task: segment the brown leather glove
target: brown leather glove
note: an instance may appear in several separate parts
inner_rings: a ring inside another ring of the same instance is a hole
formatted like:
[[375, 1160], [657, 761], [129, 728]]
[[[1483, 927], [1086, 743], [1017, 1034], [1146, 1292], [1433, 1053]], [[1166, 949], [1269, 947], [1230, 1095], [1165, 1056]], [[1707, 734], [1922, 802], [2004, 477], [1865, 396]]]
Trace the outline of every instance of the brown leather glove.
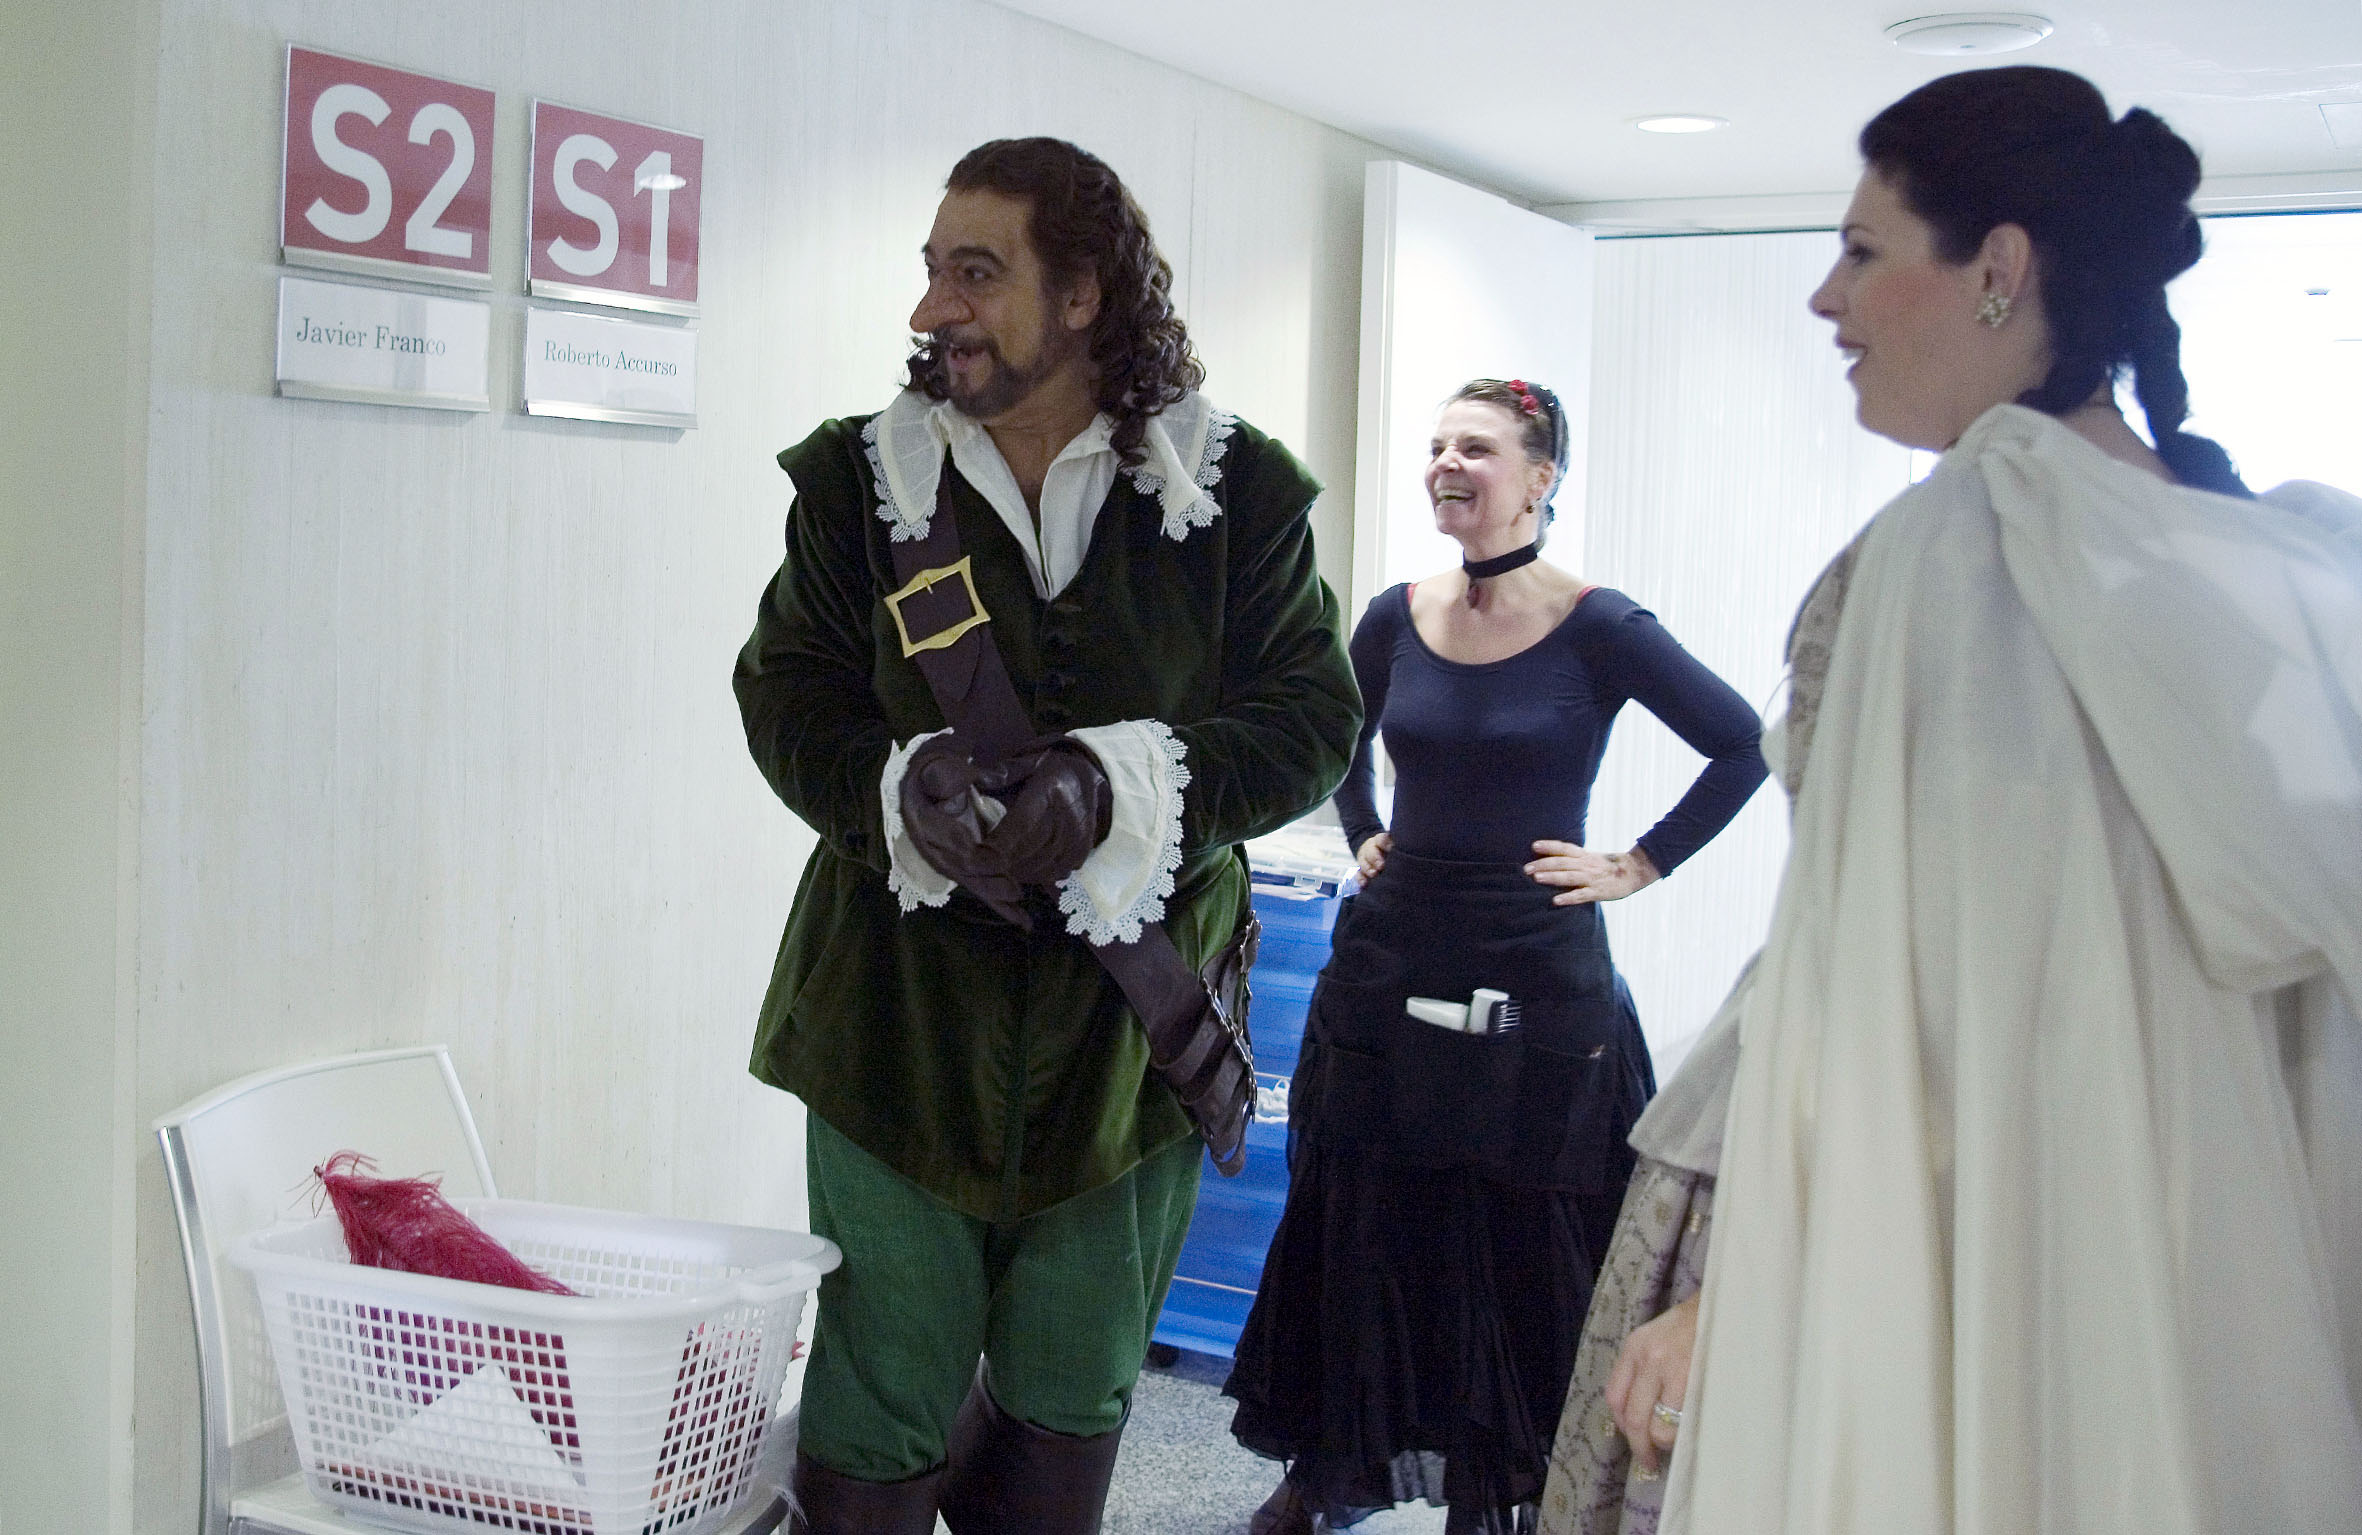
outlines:
[[1033, 921], [1024, 906], [1022, 882], [1010, 874], [1003, 854], [988, 844], [988, 829], [976, 794], [997, 792], [984, 786], [985, 772], [971, 758], [969, 745], [956, 732], [936, 736], [920, 746], [907, 762], [899, 797], [905, 833], [930, 866], [962, 886], [1000, 916], [1029, 931]]
[[985, 835], [986, 852], [997, 855], [1007, 876], [1024, 886], [1051, 887], [1075, 871], [1107, 835], [1112, 821], [1112, 788], [1100, 763], [1086, 747], [1069, 736], [1050, 736], [1028, 743], [983, 772], [978, 787], [1004, 801], [1007, 813]]

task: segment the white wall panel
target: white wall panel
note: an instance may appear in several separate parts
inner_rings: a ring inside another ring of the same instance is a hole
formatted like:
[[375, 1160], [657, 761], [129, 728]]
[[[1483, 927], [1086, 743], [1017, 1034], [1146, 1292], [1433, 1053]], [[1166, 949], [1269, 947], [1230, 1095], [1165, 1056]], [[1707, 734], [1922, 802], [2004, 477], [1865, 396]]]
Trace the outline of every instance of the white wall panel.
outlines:
[[[1265, 105], [977, 1], [408, 0], [167, 0], [159, 66], [138, 958], [138, 1120], [241, 1073], [314, 1055], [413, 1041], [450, 1040], [505, 1193], [734, 1220], [802, 1222], [801, 1111], [744, 1073], [754, 1016], [809, 838], [748, 763], [727, 675], [778, 552], [789, 487], [770, 457], [827, 416], [882, 407], [896, 384], [926, 225], [951, 162], [983, 138], [1040, 131], [1073, 137], [1111, 160], [1150, 211], [1220, 399], [1294, 445], [1333, 488], [1320, 516], [1324, 566], [1342, 591], [1350, 564], [1360, 177], [1368, 146]], [[475, 417], [273, 398], [271, 360], [281, 48], [292, 40], [496, 88], [493, 414]], [[699, 428], [684, 434], [515, 415], [526, 115], [536, 94], [706, 136]], [[161, 1176], [139, 1147], [138, 1529], [181, 1535], [193, 1518], [195, 1408], [186, 1305]]]
[[[1602, 241], [1599, 246], [1585, 578], [1619, 588], [1656, 613], [1677, 639], [1761, 709], [1776, 715], [1785, 632], [1810, 580], [1861, 524], [1910, 479], [1908, 451], [1860, 429], [1828, 324], [1809, 316], [1804, 303], [1835, 255], [1835, 235], [1806, 233]], [[1674, 1069], [1764, 935], [1787, 844], [1786, 796], [1768, 783], [1729, 829], [1661, 884], [1607, 909], [1612, 946], [1633, 990], [1662, 1076]], [[1643, 709], [1631, 707], [1618, 720], [1595, 793], [1589, 831], [1593, 846], [1627, 847], [1681, 796], [1701, 760]]]
[[147, 413], [146, 348], [152, 122], [145, 102], [156, 49], [153, 0], [97, 0], [87, 5], [0, 6], [0, 271], [0, 578], [0, 1095], [0, 1487], [0, 1526], [14, 1533], [125, 1528], [132, 1496], [133, 1183], [146, 1149], [134, 1131], [131, 891], [138, 822], [140, 559]]

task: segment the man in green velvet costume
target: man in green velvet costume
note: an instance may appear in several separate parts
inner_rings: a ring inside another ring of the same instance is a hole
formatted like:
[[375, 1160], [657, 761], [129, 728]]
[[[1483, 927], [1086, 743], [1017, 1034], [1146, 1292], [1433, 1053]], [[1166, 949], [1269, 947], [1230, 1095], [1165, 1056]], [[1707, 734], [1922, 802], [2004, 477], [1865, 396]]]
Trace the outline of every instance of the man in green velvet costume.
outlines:
[[[779, 458], [796, 485], [784, 559], [734, 676], [753, 756], [784, 802], [820, 835], [787, 925], [754, 1047], [752, 1071], [807, 1103], [812, 1221], [846, 1256], [822, 1285], [796, 1477], [803, 1529], [929, 1535], [939, 1506], [955, 1533], [1096, 1531], [1133, 1384], [1194, 1206], [1201, 1143], [1151, 1063], [1143, 1030], [1092, 950], [1159, 920], [1195, 967], [1230, 940], [1249, 912], [1242, 840], [1281, 826], [1326, 796], [1344, 772], [1360, 721], [1358, 696], [1307, 523], [1318, 486], [1283, 446], [1211, 405], [1141, 211], [1106, 165], [1066, 143], [1034, 138], [982, 145], [955, 168], [928, 240], [909, 385], [880, 415], [829, 421]], [[885, 599], [899, 587], [892, 550], [949, 511], [993, 640], [1040, 743], [990, 774], [979, 771], [905, 648]]]

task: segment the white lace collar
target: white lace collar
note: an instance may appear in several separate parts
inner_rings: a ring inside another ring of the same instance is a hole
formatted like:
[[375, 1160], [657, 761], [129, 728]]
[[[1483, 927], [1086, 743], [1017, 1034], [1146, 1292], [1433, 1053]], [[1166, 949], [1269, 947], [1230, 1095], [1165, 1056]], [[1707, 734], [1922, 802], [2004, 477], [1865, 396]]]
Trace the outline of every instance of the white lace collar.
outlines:
[[[1130, 473], [1135, 489], [1161, 503], [1161, 532], [1178, 543], [1192, 530], [1209, 525], [1221, 512], [1211, 493], [1221, 481], [1220, 463], [1237, 421], [1195, 391], [1148, 421], [1143, 443], [1144, 458]], [[925, 537], [932, 516], [942, 467], [950, 445], [949, 406], [907, 388], [864, 426], [862, 434], [875, 479], [879, 518], [888, 524], [893, 541], [914, 541]]]

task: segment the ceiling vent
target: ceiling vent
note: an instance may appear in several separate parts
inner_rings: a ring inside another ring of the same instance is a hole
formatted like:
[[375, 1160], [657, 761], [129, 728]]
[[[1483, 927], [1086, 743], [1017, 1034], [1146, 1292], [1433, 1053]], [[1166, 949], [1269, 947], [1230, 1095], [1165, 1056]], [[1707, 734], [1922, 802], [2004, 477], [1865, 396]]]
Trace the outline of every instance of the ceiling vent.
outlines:
[[1910, 19], [1885, 28], [1885, 34], [1897, 47], [1913, 53], [1945, 57], [2002, 53], [2030, 47], [2048, 38], [2054, 28], [2047, 18], [2025, 13], [1946, 13]]

